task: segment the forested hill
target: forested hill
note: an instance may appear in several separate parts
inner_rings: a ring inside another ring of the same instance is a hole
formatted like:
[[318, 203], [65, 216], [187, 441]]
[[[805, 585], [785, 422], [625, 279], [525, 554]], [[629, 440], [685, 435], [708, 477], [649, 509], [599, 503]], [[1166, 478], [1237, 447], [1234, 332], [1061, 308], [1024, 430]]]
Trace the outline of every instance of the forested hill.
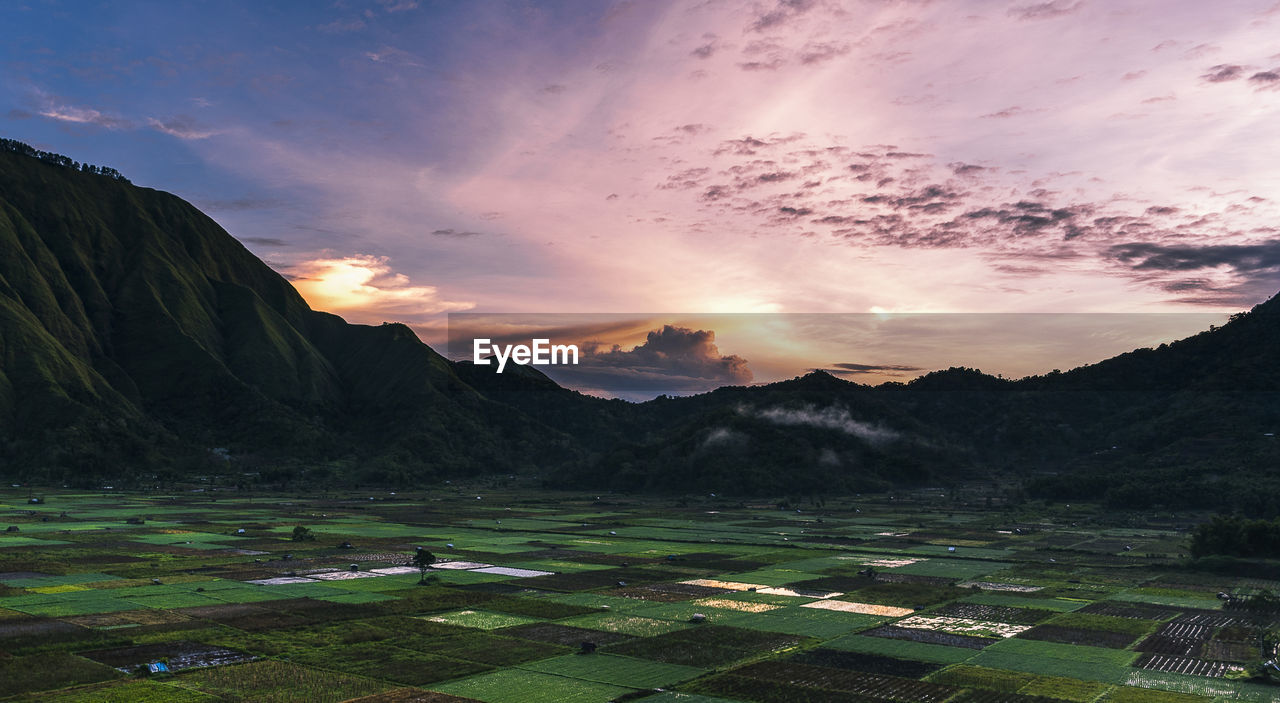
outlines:
[[256, 471], [296, 463], [392, 483], [419, 476], [477, 472], [497, 466], [521, 469], [573, 459], [572, 443], [552, 429], [487, 399], [458, 379], [449, 363], [402, 325], [362, 326], [310, 309], [293, 287], [193, 206], [167, 193], [133, 186], [119, 177], [74, 168], [68, 163], [9, 150], [0, 152], [0, 438], [0, 457], [8, 474], [88, 482], [155, 473], [172, 476], [228, 469], [224, 456]]
[[848, 491], [987, 478], [1017, 479], [1033, 494], [1066, 499], [1095, 498], [1130, 505], [1227, 505], [1253, 512], [1280, 511], [1280, 455], [1274, 435], [1280, 425], [1280, 303], [1273, 299], [1221, 327], [1158, 349], [1139, 350], [1065, 373], [1008, 381], [960, 368], [931, 373], [910, 383], [867, 387], [818, 373], [774, 384], [634, 404], [593, 398], [559, 387], [532, 369], [496, 376], [489, 367], [450, 363], [401, 325], [363, 326], [309, 308], [293, 287], [193, 206], [167, 193], [133, 186], [118, 173], [6, 141], [0, 150], [0, 473], [7, 479], [148, 485], [205, 476], [291, 487], [362, 483], [401, 486], [460, 475], [523, 473], [558, 486], [740, 494]]

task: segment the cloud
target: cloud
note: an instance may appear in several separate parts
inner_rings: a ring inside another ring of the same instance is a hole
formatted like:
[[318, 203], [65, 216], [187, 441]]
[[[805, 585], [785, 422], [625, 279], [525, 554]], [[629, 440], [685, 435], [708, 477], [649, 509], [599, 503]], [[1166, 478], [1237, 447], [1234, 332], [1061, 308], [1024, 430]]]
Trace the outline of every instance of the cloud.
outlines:
[[689, 54], [697, 59], [708, 59], [715, 55], [719, 48], [718, 38], [714, 35], [704, 35], [704, 39], [708, 40], [707, 43], [697, 46]]
[[1244, 70], [1243, 66], [1231, 64], [1221, 64], [1210, 67], [1201, 77], [1204, 81], [1214, 83], [1227, 82], [1236, 80], [1242, 77]]
[[850, 363], [845, 362], [833, 364], [831, 368], [814, 369], [837, 375], [864, 375], [869, 374], [894, 376], [926, 370], [920, 367], [906, 365], [884, 364], [878, 365], [872, 364]]
[[759, 13], [749, 27], [749, 31], [760, 32], [781, 27], [792, 19], [805, 13], [811, 9], [817, 4], [816, 0], [779, 0], [770, 10]]
[[371, 61], [390, 65], [421, 68], [426, 66], [422, 60], [410, 52], [391, 46], [384, 46], [375, 51], [364, 52], [364, 56]]
[[403, 12], [415, 9], [420, 5], [416, 0], [377, 0], [378, 4], [382, 6], [385, 11], [389, 13]]
[[948, 165], [956, 176], [962, 176], [975, 175], [987, 169], [982, 166], [960, 162], [953, 162]]
[[481, 232], [457, 230], [450, 227], [445, 229], [436, 229], [431, 232], [431, 236], [458, 238], [467, 238], [481, 236]]
[[286, 270], [293, 285], [314, 309], [340, 314], [355, 322], [372, 323], [387, 321], [414, 321], [445, 312], [462, 311], [474, 308], [474, 302], [444, 300], [435, 286], [414, 285], [407, 276], [394, 272], [385, 257], [355, 255], [339, 258], [321, 258], [294, 264]]
[[743, 384], [751, 382], [753, 376], [746, 359], [736, 355], [721, 355], [715, 341], [715, 332], [711, 330], [698, 330], [665, 324], [661, 329], [650, 331], [645, 342], [626, 352], [616, 345], [606, 350], [597, 347], [584, 349], [584, 355], [598, 364], [617, 368], [648, 369], [691, 378], [715, 380], [724, 384]]
[[838, 431], [856, 437], [873, 444], [879, 444], [895, 440], [901, 436], [898, 432], [879, 426], [854, 420], [847, 409], [834, 406], [820, 409], [812, 405], [804, 405], [798, 408], [772, 407], [762, 409], [738, 408], [741, 414], [762, 419], [775, 424], [787, 426], [807, 426]]
[[[546, 374], [563, 385], [613, 397], [630, 397], [629, 393], [642, 393], [646, 398], [658, 393], [692, 393], [708, 391], [722, 386], [748, 384], [754, 379], [747, 360], [737, 355], [722, 354], [715, 343], [715, 333], [711, 330], [696, 330], [671, 324], [647, 332], [645, 341], [628, 350], [617, 344], [609, 345], [589, 341], [580, 343], [579, 364], [541, 367]], [[552, 343], [562, 343], [566, 337], [561, 336]]]
[[1250, 83], [1261, 89], [1275, 89], [1280, 88], [1280, 68], [1263, 71], [1255, 73], [1248, 79]]
[[178, 115], [164, 120], [148, 117], [147, 124], [154, 129], [163, 133], [185, 140], [201, 140], [218, 134], [222, 131], [200, 125], [195, 118], [187, 115]]
[[718, 427], [712, 429], [707, 435], [701, 446], [703, 449], [718, 447], [737, 447], [742, 446], [748, 443], [749, 437], [744, 433], [740, 432], [724, 427]]
[[243, 237], [239, 240], [244, 243], [272, 247], [283, 247], [290, 246], [290, 243], [284, 240], [276, 238], [260, 237]]
[[111, 130], [132, 129], [134, 125], [131, 121], [117, 116], [110, 115], [94, 109], [60, 104], [50, 104], [36, 113], [43, 117], [69, 123], [94, 125]]
[[1269, 240], [1252, 244], [1166, 245], [1154, 243], [1132, 243], [1113, 246], [1106, 251], [1112, 259], [1128, 268], [1142, 282], [1176, 295], [1175, 301], [1186, 304], [1213, 305], [1249, 305], [1270, 297], [1280, 288], [1280, 240]]
[[1020, 106], [1013, 106], [994, 112], [979, 116], [985, 119], [1005, 119], [1043, 111], [1041, 110], [1029, 110], [1025, 109]]
[[1110, 256], [1136, 270], [1189, 271], [1223, 266], [1242, 273], [1250, 273], [1266, 271], [1280, 271], [1280, 240], [1272, 240], [1256, 244], [1227, 244], [1198, 246], [1188, 245], [1164, 245], [1153, 243], [1133, 243], [1117, 245], [1107, 249]]
[[821, 63], [848, 54], [852, 47], [847, 43], [821, 42], [806, 44], [801, 50], [799, 55], [801, 64], [809, 65]]
[[1051, 0], [1047, 2], [1011, 7], [1007, 12], [1009, 16], [1021, 20], [1038, 20], [1055, 18], [1073, 14], [1083, 6], [1084, 2], [1068, 2], [1064, 0]]
[[779, 58], [773, 58], [767, 61], [750, 61], [737, 64], [742, 70], [751, 72], [758, 71], [774, 71], [781, 67], [785, 62]]

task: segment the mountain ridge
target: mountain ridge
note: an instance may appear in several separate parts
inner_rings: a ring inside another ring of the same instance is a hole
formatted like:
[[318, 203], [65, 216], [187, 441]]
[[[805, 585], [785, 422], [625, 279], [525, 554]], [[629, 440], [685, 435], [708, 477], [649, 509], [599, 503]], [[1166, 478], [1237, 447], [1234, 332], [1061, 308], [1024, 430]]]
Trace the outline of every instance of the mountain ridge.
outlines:
[[[0, 430], [0, 472], [7, 477], [93, 485], [104, 480], [169, 481], [224, 474], [281, 485], [343, 483], [402, 485], [457, 475], [523, 473], [557, 486], [676, 492], [699, 490], [761, 494], [874, 490], [898, 485], [994, 478], [1019, 482], [1034, 494], [1186, 506], [1243, 494], [1261, 511], [1280, 493], [1280, 452], [1266, 436], [1280, 421], [1280, 299], [1274, 298], [1214, 329], [1155, 349], [1141, 349], [1067, 371], [1009, 381], [957, 366], [901, 383], [864, 386], [820, 372], [761, 386], [720, 388], [705, 394], [632, 403], [596, 398], [560, 387], [531, 367], [504, 374], [442, 357], [401, 324], [357, 325], [311, 308], [288, 282], [197, 209], [169, 193], [134, 186], [114, 171], [79, 171], [61, 160], [0, 149]], [[1143, 484], [1171, 487], [1144, 493]]]

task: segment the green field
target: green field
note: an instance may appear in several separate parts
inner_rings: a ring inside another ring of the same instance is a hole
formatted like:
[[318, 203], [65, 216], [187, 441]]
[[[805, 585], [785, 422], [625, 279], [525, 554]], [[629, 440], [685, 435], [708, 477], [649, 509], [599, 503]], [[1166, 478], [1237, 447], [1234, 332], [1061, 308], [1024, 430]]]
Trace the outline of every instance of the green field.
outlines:
[[[937, 493], [824, 500], [825, 505], [751, 505], [711, 498], [672, 500], [493, 491], [479, 485], [391, 495], [311, 496], [244, 495], [231, 491], [161, 494], [41, 492], [42, 504], [27, 503], [26, 489], [0, 490], [0, 542], [0, 701], [398, 701], [520, 703], [643, 700], [664, 703], [879, 700], [1128, 702], [1280, 701], [1280, 689], [1228, 675], [1251, 662], [1257, 637], [1280, 623], [1280, 613], [1224, 606], [1217, 593], [1251, 592], [1280, 584], [1189, 571], [1165, 550], [1125, 554], [1113, 542], [1179, 543], [1186, 529], [1164, 519], [1106, 515], [1092, 506], [1042, 510], [1033, 523], [1024, 513], [939, 498]], [[440, 558], [425, 575], [406, 565], [419, 546]], [[171, 673], [148, 674], [152, 662], [167, 662]], [[298, 525], [308, 528], [311, 539], [291, 539]]]

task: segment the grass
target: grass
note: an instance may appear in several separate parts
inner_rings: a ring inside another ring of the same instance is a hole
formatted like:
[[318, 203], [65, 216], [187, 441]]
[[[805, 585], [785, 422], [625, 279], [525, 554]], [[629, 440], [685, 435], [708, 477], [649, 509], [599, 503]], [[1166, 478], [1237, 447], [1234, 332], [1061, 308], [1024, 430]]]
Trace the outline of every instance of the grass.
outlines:
[[[243, 495], [196, 496], [55, 494], [41, 516], [19, 515], [24, 537], [52, 538], [38, 551], [0, 541], [0, 652], [0, 695], [40, 701], [349, 700], [371, 703], [457, 703], [459, 697], [495, 703], [587, 702], [646, 696], [655, 702], [848, 701], [871, 695], [910, 701], [940, 695], [983, 701], [1006, 695], [1089, 703], [1207, 702], [1210, 698], [1269, 701], [1276, 691], [1248, 683], [1139, 670], [1131, 666], [1134, 651], [1033, 640], [1030, 632], [978, 649], [858, 634], [909, 616], [1040, 626], [1045, 638], [1097, 644], [1144, 636], [1188, 604], [1235, 585], [1223, 576], [1185, 573], [1153, 556], [1110, 556], [1094, 564], [1083, 550], [1067, 564], [1049, 564], [1037, 549], [1043, 540], [1087, 542], [1102, 532], [1096, 525], [1003, 538], [987, 526], [1008, 518], [951, 504], [937, 510], [859, 497], [860, 516], [844, 508], [821, 515], [724, 504], [683, 506], [665, 501], [592, 509], [595, 499], [513, 492], [500, 499], [488, 488], [451, 497], [450, 489], [397, 501], [292, 496], [251, 502]], [[246, 581], [358, 564], [362, 572], [400, 563], [418, 543], [453, 559], [556, 572], [553, 576], [524, 579], [464, 570], [441, 570], [433, 585], [419, 586], [417, 573], [279, 585], [255, 585]], [[223, 647], [259, 660], [183, 672], [164, 679], [134, 680], [75, 654], [156, 645], [155, 652], [173, 651], [183, 641]], [[921, 546], [892, 538], [866, 544], [803, 542], [799, 531], [879, 540], [878, 532], [916, 532], [934, 544]], [[984, 591], [953, 584], [970, 579], [1038, 586], [1036, 593]], [[293, 543], [288, 536], [298, 523], [321, 535], [317, 543]], [[683, 582], [748, 584], [726, 592], [686, 586]], [[247, 545], [261, 555], [221, 551], [230, 544]], [[594, 655], [577, 655], [582, 641], [599, 645]], [[827, 600], [813, 598], [813, 590], [844, 594]], [[871, 562], [879, 579], [856, 575]], [[1091, 602], [1112, 615], [1081, 612]], [[355, 550], [336, 550], [339, 539], [352, 540]], [[948, 543], [962, 546], [957, 557], [942, 552]], [[133, 516], [147, 516], [146, 525], [123, 525]], [[230, 534], [243, 525], [248, 539]]]
[[292, 701], [305, 700], [317, 703], [339, 703], [351, 698], [369, 695], [392, 688], [387, 684], [366, 678], [309, 668], [287, 662], [268, 660], [223, 667], [191, 671], [175, 677], [175, 684], [180, 686], [216, 696], [234, 699], [250, 699], [257, 703], [288, 703]]
[[26, 700], [35, 701], [55, 701], [59, 703], [213, 703], [223, 699], [201, 692], [162, 682], [143, 680], [125, 681], [83, 686], [32, 696]]
[[492, 630], [537, 622], [538, 618], [479, 610], [464, 609], [424, 617], [429, 621], [458, 626], [487, 630]]
[[975, 650], [926, 643], [877, 637], [869, 637], [858, 635], [850, 635], [825, 642], [824, 647], [854, 652], [904, 658], [944, 664], [963, 662], [969, 660], [976, 654]]
[[606, 703], [620, 696], [632, 693], [634, 689], [520, 669], [508, 669], [430, 687], [432, 690], [491, 703]]
[[104, 681], [121, 677], [120, 673], [111, 668], [83, 658], [62, 652], [52, 652], [45, 654], [0, 658], [0, 697], [16, 695], [24, 692], [56, 689], [78, 684]]
[[573, 654], [520, 665], [522, 669], [563, 676], [594, 682], [640, 689], [666, 687], [704, 674], [707, 670], [695, 667], [607, 654], [580, 655]]
[[1031, 640], [1004, 639], [981, 651], [969, 661], [975, 665], [1037, 674], [1111, 683], [1123, 683], [1134, 670], [1129, 667], [1130, 662], [1136, 658], [1138, 654], [1129, 651], [1080, 646]]

